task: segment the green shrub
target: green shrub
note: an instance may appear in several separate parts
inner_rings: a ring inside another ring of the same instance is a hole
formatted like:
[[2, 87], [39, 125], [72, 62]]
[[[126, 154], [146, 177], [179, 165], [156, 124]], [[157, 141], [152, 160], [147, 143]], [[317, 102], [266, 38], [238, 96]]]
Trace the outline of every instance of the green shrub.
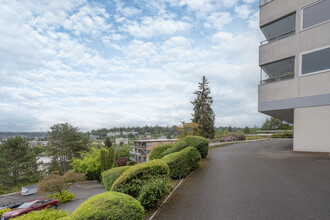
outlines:
[[119, 167], [113, 168], [109, 170], [103, 172], [102, 174], [102, 178], [103, 184], [104, 184], [107, 191], [109, 191], [113, 184], [123, 172], [132, 167], [126, 166], [121, 166], [123, 167]]
[[6, 208], [1, 210], [0, 211], [0, 217], [6, 212], [11, 210], [12, 209]]
[[83, 202], [72, 214], [71, 217], [72, 220], [82, 220], [86, 219], [101, 220], [107, 219], [116, 220], [142, 220], [144, 215], [144, 209], [138, 201], [132, 197], [123, 193], [115, 192], [110, 191], [96, 195]]
[[171, 188], [171, 185], [169, 179], [157, 179], [153, 181], [152, 181], [144, 186], [143, 186], [139, 197], [138, 200], [142, 206], [143, 205], [148, 210], [156, 208], [159, 205], [158, 202], [162, 196], [169, 193]]
[[271, 135], [271, 138], [293, 138], [293, 133], [288, 131], [284, 131], [283, 133], [275, 133]]
[[42, 209], [44, 210], [37, 211], [33, 211], [25, 215], [20, 216], [14, 219], [17, 220], [47, 220], [58, 220], [64, 217], [70, 216], [69, 215], [69, 213], [65, 211], [60, 210], [48, 209]]
[[208, 154], [209, 146], [209, 141], [205, 138], [198, 136], [188, 136], [183, 139], [186, 143], [187, 141], [188, 146], [191, 146], [196, 148], [200, 154], [202, 158], [206, 158]]
[[163, 156], [165, 156], [172, 153], [178, 152], [182, 150], [187, 147], [188, 147], [188, 143], [184, 141], [180, 141], [180, 142], [175, 143], [173, 147], [172, 148], [168, 148], [163, 154]]
[[57, 199], [58, 199], [60, 203], [64, 203], [72, 200], [75, 198], [75, 194], [70, 192], [66, 190], [63, 190], [63, 191], [56, 193], [50, 193], [50, 196], [49, 194], [48, 198]]
[[161, 145], [153, 148], [151, 151], [149, 158], [149, 160], [160, 159], [163, 157], [163, 153], [168, 149], [173, 147], [173, 144], [164, 144], [166, 145]]
[[193, 147], [187, 147], [181, 151], [167, 155], [161, 159], [166, 163], [167, 163], [170, 169], [170, 175], [172, 179], [182, 178], [186, 177], [190, 172], [194, 170], [199, 166], [199, 162], [201, 158], [200, 153]]
[[153, 160], [145, 163], [138, 164], [131, 167], [120, 175], [120, 176], [111, 187], [111, 191], [123, 192], [134, 197], [134, 198], [138, 198], [140, 194], [142, 187], [151, 181], [160, 178], [169, 178], [169, 167], [164, 161], [160, 160]]

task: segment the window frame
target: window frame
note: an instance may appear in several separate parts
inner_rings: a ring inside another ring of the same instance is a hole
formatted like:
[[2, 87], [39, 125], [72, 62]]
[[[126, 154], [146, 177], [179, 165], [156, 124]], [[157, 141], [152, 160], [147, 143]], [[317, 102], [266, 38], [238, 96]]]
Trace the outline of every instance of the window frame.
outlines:
[[303, 64], [302, 59], [303, 55], [311, 53], [318, 51], [319, 51], [330, 48], [330, 45], [328, 45], [326, 46], [317, 48], [312, 50], [306, 51], [302, 53], [300, 53], [299, 60], [300, 58], [299, 62], [300, 60], [299, 67], [299, 77], [301, 77], [317, 74], [321, 73], [328, 72], [330, 71], [330, 68], [323, 70], [312, 72], [304, 74], [302, 74], [302, 66]]
[[300, 18], [301, 22], [299, 23], [301, 23], [300, 27], [301, 31], [304, 31], [324, 24], [330, 22], [330, 19], [327, 20], [316, 24], [305, 28], [303, 27], [304, 23], [303, 21], [304, 19], [304, 10], [320, 3], [326, 1], [324, 0], [318, 0], [314, 2], [301, 8], [301, 20]]

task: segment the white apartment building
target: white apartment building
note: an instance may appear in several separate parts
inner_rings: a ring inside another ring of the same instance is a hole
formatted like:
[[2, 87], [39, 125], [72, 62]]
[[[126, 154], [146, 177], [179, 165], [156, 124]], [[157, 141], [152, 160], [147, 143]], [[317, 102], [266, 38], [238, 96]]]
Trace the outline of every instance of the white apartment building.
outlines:
[[261, 68], [261, 78], [259, 88], [259, 93], [258, 110], [263, 113], [294, 124], [294, 151], [319, 152], [330, 152], [330, 0], [260, 0], [260, 27], [266, 39], [261, 44], [259, 50], [259, 64]]

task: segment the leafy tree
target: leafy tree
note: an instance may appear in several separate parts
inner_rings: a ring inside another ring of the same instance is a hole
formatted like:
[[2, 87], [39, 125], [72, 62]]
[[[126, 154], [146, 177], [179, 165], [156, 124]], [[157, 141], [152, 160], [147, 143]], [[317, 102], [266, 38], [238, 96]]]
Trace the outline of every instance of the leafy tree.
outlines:
[[105, 147], [109, 148], [113, 145], [112, 144], [110, 137], [106, 137], [104, 143]]
[[32, 147], [32, 149], [36, 155], [40, 155], [45, 151], [45, 147], [40, 145], [35, 145], [37, 146]]
[[56, 172], [53, 172], [38, 183], [38, 188], [40, 191], [48, 193], [48, 192], [53, 193], [59, 193], [59, 194], [63, 200], [65, 195], [67, 189], [75, 183], [85, 181], [85, 174], [81, 173], [74, 173], [73, 171], [69, 171], [64, 174], [65, 175], [60, 175], [58, 171], [54, 171]]
[[210, 89], [208, 85], [209, 83], [205, 76], [204, 75], [201, 83], [199, 83], [199, 90], [195, 91], [196, 98], [192, 101], [194, 113], [192, 115], [193, 117], [192, 122], [199, 124], [199, 127], [201, 132], [201, 136], [212, 139], [213, 137], [214, 139], [215, 132], [214, 123], [215, 119], [215, 115], [211, 107], [212, 103], [213, 103], [213, 99], [210, 95], [211, 93]]
[[51, 127], [51, 131], [49, 133], [48, 131], [50, 143], [46, 149], [47, 154], [52, 157], [52, 161], [49, 170], [52, 171], [58, 171], [62, 174], [66, 172], [70, 169], [70, 164], [72, 161], [73, 157], [78, 158], [80, 157], [80, 152], [88, 150], [88, 145], [89, 141], [85, 138], [81, 132], [80, 133], [78, 128], [71, 125], [67, 123], [62, 123], [60, 124], [56, 124]]
[[250, 134], [251, 133], [250, 128], [246, 126], [247, 127], [245, 127], [243, 132], [246, 134]]
[[199, 136], [200, 134], [199, 124], [198, 124], [194, 122], [190, 123], [185, 123], [183, 120], [182, 123], [182, 127], [176, 126], [175, 127], [179, 134], [179, 137], [182, 138], [183, 138], [187, 136], [192, 135]]
[[119, 148], [118, 153], [118, 157], [121, 158], [125, 158], [130, 159], [128, 158], [132, 155], [130, 153], [131, 149], [130, 147], [126, 145], [127, 146], [123, 146]]
[[73, 161], [71, 165], [72, 165], [74, 172], [79, 173], [85, 173], [88, 180], [99, 180], [101, 172], [101, 164], [100, 155], [101, 149], [93, 147], [90, 151], [87, 151], [81, 152], [81, 158], [73, 158]]
[[34, 182], [38, 180], [40, 176], [40, 172], [38, 170], [38, 165], [36, 155], [33, 151], [28, 145], [28, 141], [18, 136], [17, 137], [13, 137], [4, 142], [0, 146], [0, 185], [7, 186], [17, 186], [17, 184]]
[[291, 126], [287, 124], [283, 124], [283, 121], [280, 120], [272, 117], [269, 119], [267, 118], [263, 124], [262, 127], [263, 130], [291, 130], [293, 129], [292, 126]]
[[233, 128], [229, 125], [228, 130], [229, 133], [233, 132]]

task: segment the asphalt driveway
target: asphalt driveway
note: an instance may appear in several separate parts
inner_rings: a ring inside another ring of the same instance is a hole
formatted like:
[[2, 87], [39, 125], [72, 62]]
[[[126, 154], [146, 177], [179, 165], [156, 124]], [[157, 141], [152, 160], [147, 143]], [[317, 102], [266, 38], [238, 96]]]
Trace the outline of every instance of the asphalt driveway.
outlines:
[[[75, 197], [76, 196], [74, 200], [60, 205], [59, 209], [67, 211], [71, 213], [84, 201], [89, 198], [97, 194], [101, 193], [106, 192], [104, 185], [101, 184], [96, 181], [87, 181], [89, 182], [77, 183], [75, 184], [68, 189], [71, 192], [75, 193]], [[9, 194], [11, 195], [0, 196], [0, 205], [12, 202], [25, 202], [36, 199], [45, 197], [45, 195], [41, 194], [36, 194], [27, 196], [23, 196], [16, 194]]]
[[201, 168], [188, 177], [153, 219], [177, 219], [197, 220], [241, 219], [330, 219], [330, 156], [325, 154], [321, 155], [317, 154], [297, 153], [292, 152], [292, 140], [271, 140], [237, 144], [210, 150], [210, 158], [204, 162]]

